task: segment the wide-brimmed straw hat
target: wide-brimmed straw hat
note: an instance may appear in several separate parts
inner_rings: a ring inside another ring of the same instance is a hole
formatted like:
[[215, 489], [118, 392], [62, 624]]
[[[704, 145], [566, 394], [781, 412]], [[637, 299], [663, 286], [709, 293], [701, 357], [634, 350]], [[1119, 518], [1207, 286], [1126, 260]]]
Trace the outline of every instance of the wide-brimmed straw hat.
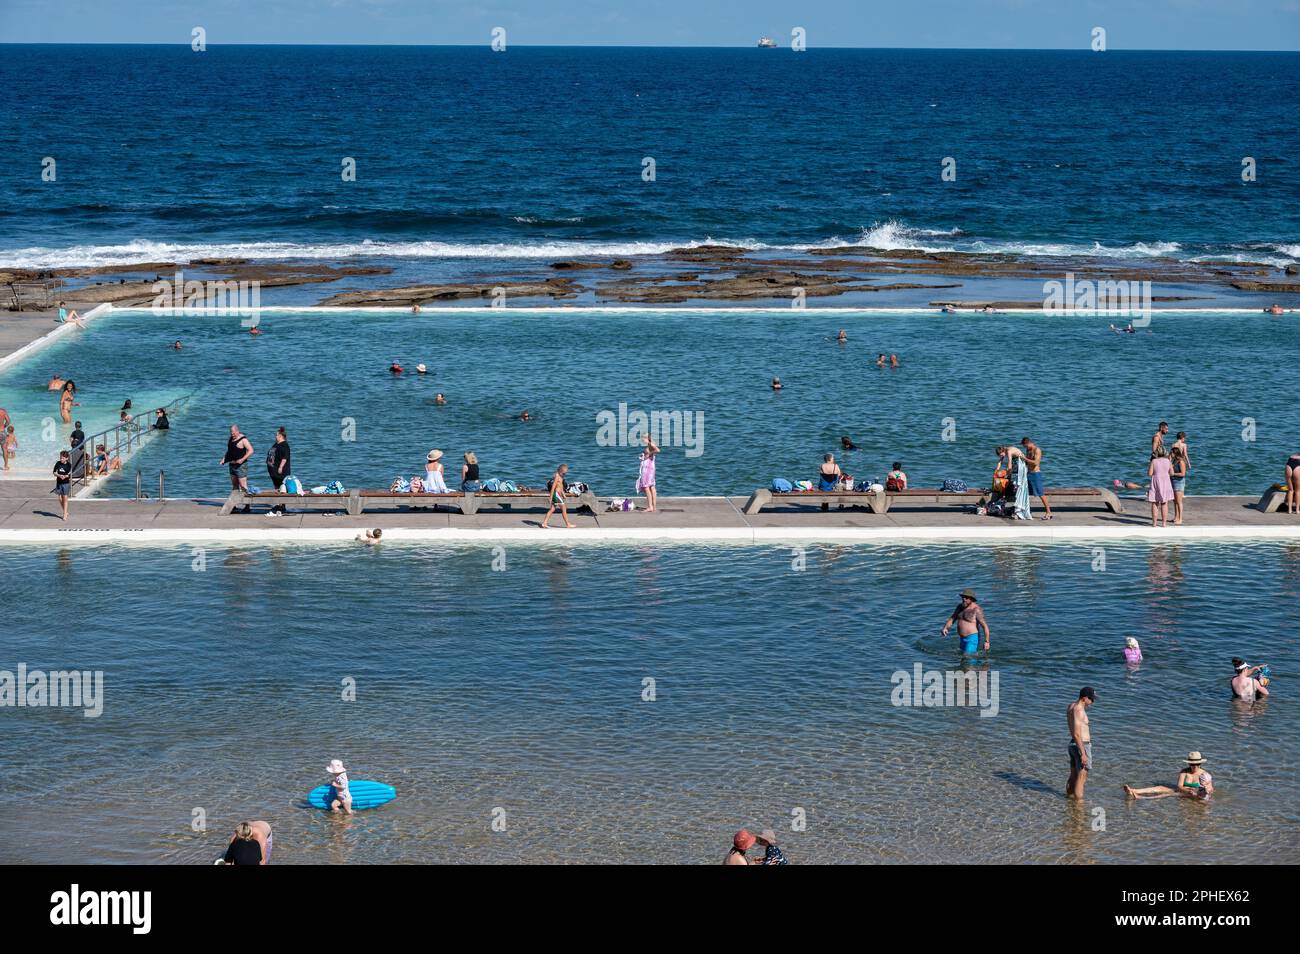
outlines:
[[432, 449], [427, 455], [426, 460], [429, 462], [434, 462], [442, 458], [443, 452], [439, 449]]
[[969, 588], [962, 591], [960, 595], [963, 598], [968, 598], [973, 601], [977, 601], [976, 594]]
[[1188, 765], [1198, 765], [1202, 764], [1206, 761], [1199, 751], [1191, 751], [1186, 760]]
[[418, 363], [416, 367], [417, 373], [426, 373], [427, 369], [426, 365], [422, 363]]
[[768, 845], [775, 845], [777, 842], [777, 837], [773, 829], [768, 828], [759, 833], [758, 840]]

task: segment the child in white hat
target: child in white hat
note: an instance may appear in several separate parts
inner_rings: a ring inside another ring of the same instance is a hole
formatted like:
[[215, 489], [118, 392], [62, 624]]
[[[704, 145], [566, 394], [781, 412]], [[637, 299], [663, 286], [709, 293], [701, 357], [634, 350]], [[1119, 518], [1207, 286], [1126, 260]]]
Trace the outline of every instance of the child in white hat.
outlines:
[[353, 813], [349, 784], [346, 768], [340, 760], [334, 758], [326, 768], [331, 777], [330, 783], [331, 791], [328, 801], [332, 812], [339, 812], [341, 807], [348, 815]]

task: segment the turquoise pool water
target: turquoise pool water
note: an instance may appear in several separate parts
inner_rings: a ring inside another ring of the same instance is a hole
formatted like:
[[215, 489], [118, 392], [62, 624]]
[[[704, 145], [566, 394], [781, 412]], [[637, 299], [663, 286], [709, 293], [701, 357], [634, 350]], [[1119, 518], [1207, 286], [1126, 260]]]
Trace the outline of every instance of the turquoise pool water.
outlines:
[[[70, 428], [60, 425], [54, 443], [34, 439], [58, 403], [43, 387], [54, 370], [77, 381], [88, 431], [115, 414], [126, 397], [140, 408], [192, 392], [196, 397], [170, 433], [132, 460], [150, 483], [163, 468], [170, 494], [218, 496], [229, 488], [220, 460], [229, 424], [237, 421], [255, 443], [253, 483], [267, 484], [261, 462], [277, 425], [288, 428], [297, 474], [309, 485], [340, 479], [348, 486], [387, 486], [394, 476], [421, 473], [427, 450], [441, 448], [458, 477], [461, 453], [474, 449], [486, 475], [540, 485], [561, 460], [600, 493], [633, 493], [638, 448], [598, 443], [600, 412], [675, 410], [703, 429], [666, 448], [657, 470], [661, 494], [746, 493], [778, 476], [809, 477], [845, 433], [861, 448], [841, 458], [848, 473], [879, 478], [899, 459], [916, 485], [957, 477], [977, 486], [988, 481], [995, 445], [1031, 435], [1043, 446], [1049, 484], [1096, 484], [1145, 474], [1150, 435], [1161, 418], [1188, 432], [1193, 461], [1188, 493], [1256, 493], [1280, 478], [1285, 457], [1300, 450], [1300, 424], [1291, 383], [1300, 355], [1296, 318], [1244, 314], [1156, 315], [1147, 334], [1116, 335], [1104, 319], [876, 313], [618, 312], [529, 313], [487, 309], [470, 313], [273, 313], [262, 317], [263, 336], [251, 339], [235, 317], [159, 317], [146, 313], [116, 313], [0, 375], [0, 401], [17, 419], [24, 462], [45, 471]], [[897, 371], [874, 366], [880, 351], [901, 356]], [[393, 360], [408, 368], [398, 380], [385, 370]], [[841, 327], [850, 333], [846, 346], [829, 341]], [[774, 374], [783, 380], [783, 392], [768, 388]], [[427, 377], [412, 373], [421, 361], [431, 369]], [[534, 421], [516, 419], [527, 408]]]

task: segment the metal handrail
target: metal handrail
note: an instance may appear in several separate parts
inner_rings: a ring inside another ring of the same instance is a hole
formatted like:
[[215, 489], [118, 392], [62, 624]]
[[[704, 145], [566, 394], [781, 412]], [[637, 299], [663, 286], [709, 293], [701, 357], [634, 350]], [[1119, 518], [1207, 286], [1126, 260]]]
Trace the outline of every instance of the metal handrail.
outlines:
[[[154, 433], [153, 425], [156, 421], [158, 408], [151, 408], [134, 417], [129, 423], [120, 423], [111, 428], [86, 437], [81, 445], [82, 451], [81, 474], [77, 474], [74, 460], [73, 488], [84, 486], [94, 479], [112, 476], [112, 472], [100, 475], [94, 472], [93, 465], [97, 445], [104, 444], [110, 461], [115, 457], [124, 464], [127, 456], [142, 446], [147, 435]], [[193, 394], [187, 394], [162, 406], [169, 419], [188, 403]], [[139, 478], [137, 474], [137, 497], [141, 496]]]

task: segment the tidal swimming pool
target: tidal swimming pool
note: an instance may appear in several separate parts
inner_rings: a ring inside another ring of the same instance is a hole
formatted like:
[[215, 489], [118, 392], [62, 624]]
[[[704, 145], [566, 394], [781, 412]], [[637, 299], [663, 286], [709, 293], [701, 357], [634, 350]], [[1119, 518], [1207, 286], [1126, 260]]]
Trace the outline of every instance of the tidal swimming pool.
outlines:
[[[795, 862], [1140, 862], [1177, 860], [1295, 862], [1299, 825], [1290, 782], [1300, 751], [1293, 708], [1300, 613], [1300, 545], [1109, 546], [1101, 573], [1091, 547], [808, 547], [803, 570], [789, 548], [675, 546], [382, 547], [0, 546], [0, 577], [6, 580], [6, 624], [0, 632], [0, 668], [103, 672], [102, 714], [88, 719], [77, 709], [1, 708], [0, 796], [8, 807], [0, 862], [211, 862], [238, 821], [255, 816], [273, 823], [276, 862], [719, 861], [735, 828], [775, 827]], [[960, 589], [976, 590], [993, 629], [992, 650], [966, 666], [996, 691], [996, 715], [975, 706], [895, 706], [897, 673], [962, 671], [954, 639], [938, 635]], [[395, 803], [345, 820], [298, 804], [337, 756], [353, 773], [397, 786]], [[1066, 803], [1066, 706], [1086, 683], [1099, 692], [1091, 713], [1095, 767], [1084, 806]], [[1168, 783], [1191, 748], [1205, 753], [1218, 790], [1212, 803], [1125, 801], [1120, 785]], [[1249, 707], [1228, 699], [1232, 656], [1272, 665], [1274, 697]], [[1127, 635], [1140, 639], [1146, 661], [1127, 668], [1121, 652]], [[191, 830], [196, 808], [209, 828]]]
[[[745, 494], [777, 477], [811, 478], [824, 452], [835, 451], [848, 473], [879, 478], [899, 459], [916, 486], [956, 477], [976, 487], [988, 481], [995, 445], [1032, 435], [1044, 449], [1049, 486], [1109, 484], [1114, 477], [1143, 478], [1151, 434], [1160, 419], [1188, 432], [1193, 464], [1187, 493], [1257, 494], [1281, 477], [1284, 460], [1300, 449], [1300, 420], [1290, 385], [1300, 354], [1295, 318], [1245, 314], [1156, 314], [1150, 328], [1136, 335], [1114, 335], [1105, 319], [881, 313], [642, 311], [533, 312], [486, 308], [480, 312], [273, 312], [262, 316], [262, 336], [251, 338], [236, 317], [160, 317], [144, 312], [116, 312], [0, 374], [0, 401], [18, 422], [21, 466], [46, 474], [72, 427], [57, 424], [57, 398], [44, 387], [53, 372], [77, 381], [87, 433], [113, 422], [125, 398], [140, 410], [192, 392], [195, 397], [168, 434], [147, 446], [101, 494], [129, 493], [138, 468], [149, 487], [164, 469], [170, 495], [222, 496], [230, 486], [220, 460], [230, 423], [240, 424], [255, 444], [251, 482], [266, 486], [262, 460], [278, 425], [288, 429], [296, 474], [309, 486], [339, 479], [347, 486], [386, 487], [394, 476], [420, 473], [428, 450], [441, 448], [456, 479], [463, 451], [475, 450], [484, 474], [541, 486], [559, 461], [601, 494], [633, 493], [639, 450], [600, 430], [601, 413], [675, 411], [694, 428], [666, 448], [657, 468], [661, 494]], [[898, 353], [900, 369], [876, 368], [877, 352]], [[860, 449], [840, 454], [840, 436], [849, 435]], [[396, 379], [385, 370], [395, 360], [408, 370]], [[831, 340], [841, 327], [850, 335], [846, 345]]]

